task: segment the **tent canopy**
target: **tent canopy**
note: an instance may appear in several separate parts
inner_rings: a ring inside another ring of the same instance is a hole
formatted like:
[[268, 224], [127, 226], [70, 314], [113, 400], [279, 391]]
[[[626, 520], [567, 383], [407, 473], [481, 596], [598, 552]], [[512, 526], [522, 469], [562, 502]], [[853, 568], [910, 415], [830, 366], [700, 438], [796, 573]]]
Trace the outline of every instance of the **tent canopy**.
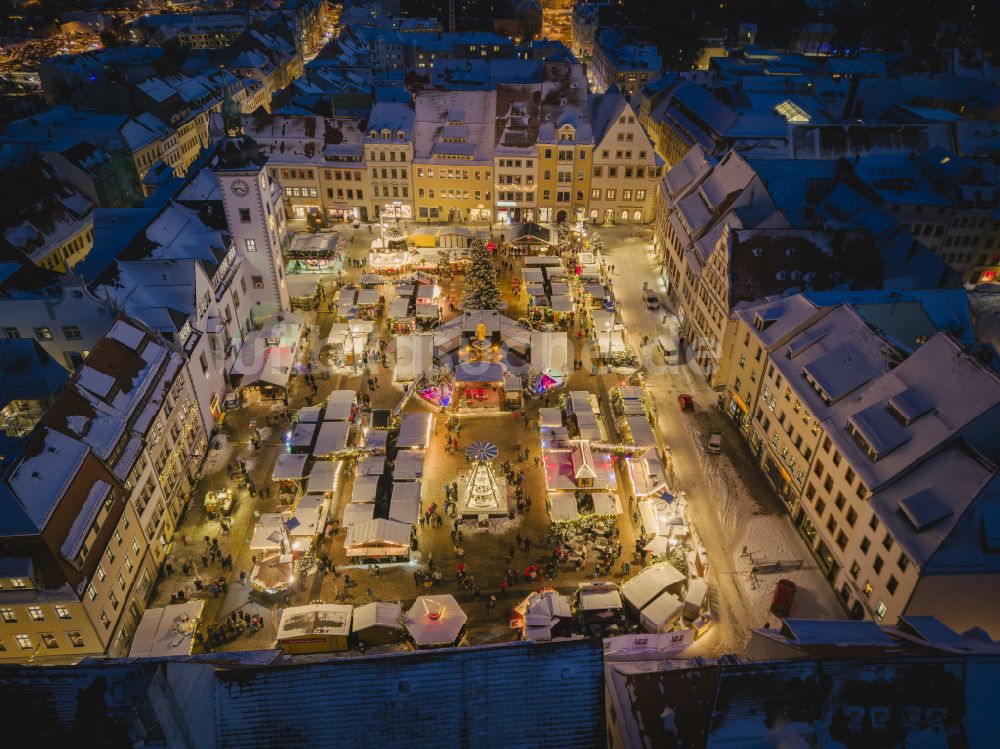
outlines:
[[468, 617], [451, 594], [418, 597], [406, 615], [406, 627], [417, 646], [445, 646], [454, 644], [467, 621]]

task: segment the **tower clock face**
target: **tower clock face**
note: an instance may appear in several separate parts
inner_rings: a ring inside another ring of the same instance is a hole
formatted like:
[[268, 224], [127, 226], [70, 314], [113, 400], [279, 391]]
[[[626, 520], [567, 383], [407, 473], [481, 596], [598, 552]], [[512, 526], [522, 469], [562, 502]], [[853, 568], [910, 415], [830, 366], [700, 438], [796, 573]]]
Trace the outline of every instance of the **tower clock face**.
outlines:
[[231, 189], [234, 194], [240, 197], [245, 197], [249, 191], [249, 186], [244, 180], [234, 180], [231, 185]]

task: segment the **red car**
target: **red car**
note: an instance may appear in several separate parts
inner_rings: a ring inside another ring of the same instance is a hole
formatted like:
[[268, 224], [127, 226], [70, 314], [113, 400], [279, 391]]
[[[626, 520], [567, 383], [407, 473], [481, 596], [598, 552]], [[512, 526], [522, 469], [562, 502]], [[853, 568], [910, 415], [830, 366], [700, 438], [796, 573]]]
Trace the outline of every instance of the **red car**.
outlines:
[[678, 403], [679, 407], [682, 412], [694, 412], [694, 404], [693, 397], [689, 394], [682, 394], [678, 396]]
[[771, 612], [778, 616], [783, 618], [787, 617], [790, 613], [797, 590], [796, 584], [786, 579], [782, 579], [777, 582], [770, 606]]

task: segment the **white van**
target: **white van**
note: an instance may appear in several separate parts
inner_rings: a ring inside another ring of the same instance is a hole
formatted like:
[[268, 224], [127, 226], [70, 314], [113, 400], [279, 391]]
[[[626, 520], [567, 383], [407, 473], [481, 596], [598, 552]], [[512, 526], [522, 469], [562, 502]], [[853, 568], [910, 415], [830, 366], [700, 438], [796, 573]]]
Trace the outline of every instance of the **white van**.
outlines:
[[676, 365], [680, 364], [680, 354], [676, 340], [668, 336], [662, 335], [657, 337], [656, 341], [657, 347], [663, 356], [664, 360], [667, 365]]
[[651, 289], [647, 288], [643, 290], [643, 298], [648, 309], [653, 310], [658, 309], [660, 305], [659, 299], [656, 293]]

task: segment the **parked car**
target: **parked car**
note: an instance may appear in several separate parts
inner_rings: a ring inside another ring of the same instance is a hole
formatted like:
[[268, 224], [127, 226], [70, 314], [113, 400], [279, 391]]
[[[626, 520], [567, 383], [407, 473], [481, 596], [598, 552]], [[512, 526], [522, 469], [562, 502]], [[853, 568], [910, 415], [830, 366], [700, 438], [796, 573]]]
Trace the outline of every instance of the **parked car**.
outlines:
[[719, 454], [721, 451], [723, 440], [723, 435], [719, 432], [712, 432], [708, 437], [706, 448], [707, 454]]
[[689, 394], [682, 394], [678, 396], [678, 403], [679, 407], [682, 412], [694, 412], [694, 404], [693, 397]]
[[653, 310], [658, 309], [660, 305], [659, 299], [656, 293], [651, 289], [647, 288], [643, 290], [643, 298], [648, 309]]
[[777, 582], [770, 606], [771, 612], [780, 617], [784, 618], [789, 616], [797, 590], [796, 584], [788, 579], [781, 579]]

